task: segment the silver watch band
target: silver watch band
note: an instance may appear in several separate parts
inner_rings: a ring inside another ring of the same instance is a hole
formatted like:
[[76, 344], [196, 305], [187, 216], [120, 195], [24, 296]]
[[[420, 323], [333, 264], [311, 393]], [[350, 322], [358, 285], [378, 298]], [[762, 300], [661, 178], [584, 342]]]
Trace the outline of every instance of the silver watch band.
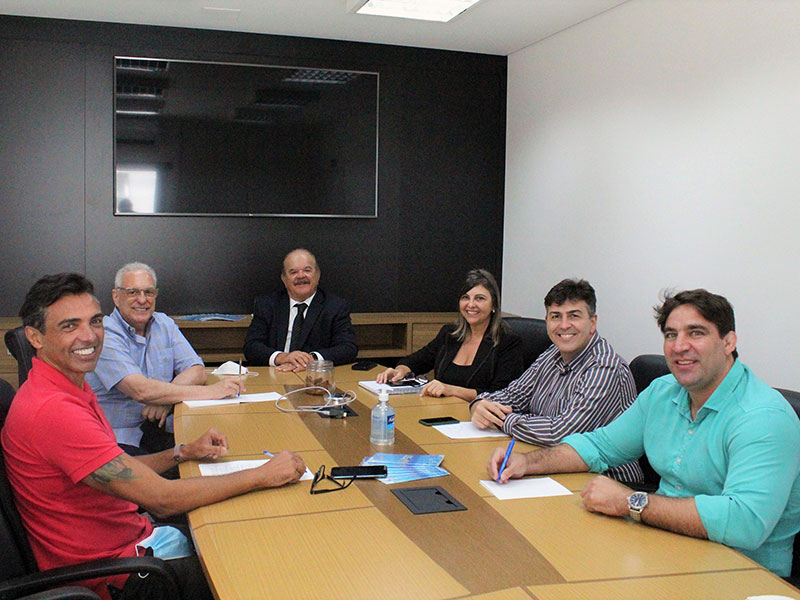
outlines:
[[646, 492], [636, 491], [631, 494], [628, 498], [628, 503], [629, 513], [632, 519], [638, 522], [642, 522], [642, 513], [648, 504], [649, 500], [649, 496]]
[[185, 445], [182, 443], [178, 444], [175, 445], [173, 452], [173, 458], [175, 462], [179, 464], [185, 461], [185, 459], [181, 458], [180, 453], [181, 448]]

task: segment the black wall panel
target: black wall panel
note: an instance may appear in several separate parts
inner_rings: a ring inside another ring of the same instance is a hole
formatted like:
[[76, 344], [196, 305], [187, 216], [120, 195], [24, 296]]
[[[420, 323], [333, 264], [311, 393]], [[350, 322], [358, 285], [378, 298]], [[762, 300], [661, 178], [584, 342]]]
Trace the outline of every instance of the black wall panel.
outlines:
[[42, 273], [70, 270], [83, 271], [85, 263], [84, 216], [84, 80], [81, 49], [70, 44], [0, 39], [0, 166], [0, 221], [3, 233], [0, 237], [0, 262], [3, 304], [0, 315], [16, 315], [27, 289]]
[[[3, 130], [0, 152], [0, 216], [3, 222], [0, 315], [16, 314], [26, 289], [42, 274], [66, 270], [83, 271], [94, 281], [105, 310], [110, 310], [110, 290], [116, 268], [130, 260], [146, 261], [158, 271], [161, 291], [157, 308], [172, 313], [207, 312], [250, 312], [254, 295], [279, 286], [280, 259], [288, 250], [301, 245], [316, 253], [322, 269], [322, 286], [349, 299], [353, 312], [455, 310], [458, 286], [466, 270], [480, 265], [501, 276], [505, 131], [506, 57], [311, 39], [170, 28], [7, 17], [0, 17], [0, 120]], [[145, 56], [378, 71], [380, 76], [379, 198], [377, 219], [113, 216], [113, 56]]]

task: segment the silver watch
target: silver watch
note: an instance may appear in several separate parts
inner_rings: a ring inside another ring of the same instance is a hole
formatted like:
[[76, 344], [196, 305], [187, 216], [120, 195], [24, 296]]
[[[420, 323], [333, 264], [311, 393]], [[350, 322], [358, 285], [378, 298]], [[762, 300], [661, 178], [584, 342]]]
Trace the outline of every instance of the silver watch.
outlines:
[[182, 458], [180, 454], [181, 448], [185, 445], [182, 443], [178, 444], [175, 445], [173, 452], [173, 458], [175, 462], [179, 464], [183, 462], [187, 459]]
[[639, 522], [641, 521], [641, 514], [642, 512], [648, 504], [648, 493], [641, 491], [634, 491], [628, 498], [628, 503], [629, 513], [632, 519]]

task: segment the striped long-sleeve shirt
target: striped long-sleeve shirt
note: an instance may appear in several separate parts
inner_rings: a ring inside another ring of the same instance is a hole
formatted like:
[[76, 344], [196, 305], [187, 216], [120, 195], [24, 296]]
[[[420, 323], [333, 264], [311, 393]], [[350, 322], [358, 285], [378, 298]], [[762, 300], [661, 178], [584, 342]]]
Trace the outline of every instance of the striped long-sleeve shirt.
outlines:
[[[488, 400], [511, 406], [514, 411], [506, 416], [502, 430], [520, 440], [542, 446], [550, 446], [560, 443], [568, 434], [588, 432], [611, 422], [634, 402], [636, 395], [635, 384], [629, 367], [605, 339], [595, 333], [586, 347], [568, 363], [564, 363], [557, 347], [553, 345], [539, 356], [535, 362], [517, 379], [510, 383], [505, 389], [480, 395], [474, 400]], [[638, 464], [634, 462], [610, 469], [606, 474], [618, 480], [638, 482], [643, 481], [643, 474]]]

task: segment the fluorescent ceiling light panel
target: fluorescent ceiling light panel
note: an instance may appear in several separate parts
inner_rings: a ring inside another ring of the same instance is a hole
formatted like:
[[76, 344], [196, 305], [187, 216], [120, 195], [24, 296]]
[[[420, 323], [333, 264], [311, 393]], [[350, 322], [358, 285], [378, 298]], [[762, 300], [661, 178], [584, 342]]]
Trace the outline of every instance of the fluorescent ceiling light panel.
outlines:
[[355, 12], [364, 14], [434, 21], [447, 22], [459, 15], [478, 2], [480, 0], [368, 0]]

